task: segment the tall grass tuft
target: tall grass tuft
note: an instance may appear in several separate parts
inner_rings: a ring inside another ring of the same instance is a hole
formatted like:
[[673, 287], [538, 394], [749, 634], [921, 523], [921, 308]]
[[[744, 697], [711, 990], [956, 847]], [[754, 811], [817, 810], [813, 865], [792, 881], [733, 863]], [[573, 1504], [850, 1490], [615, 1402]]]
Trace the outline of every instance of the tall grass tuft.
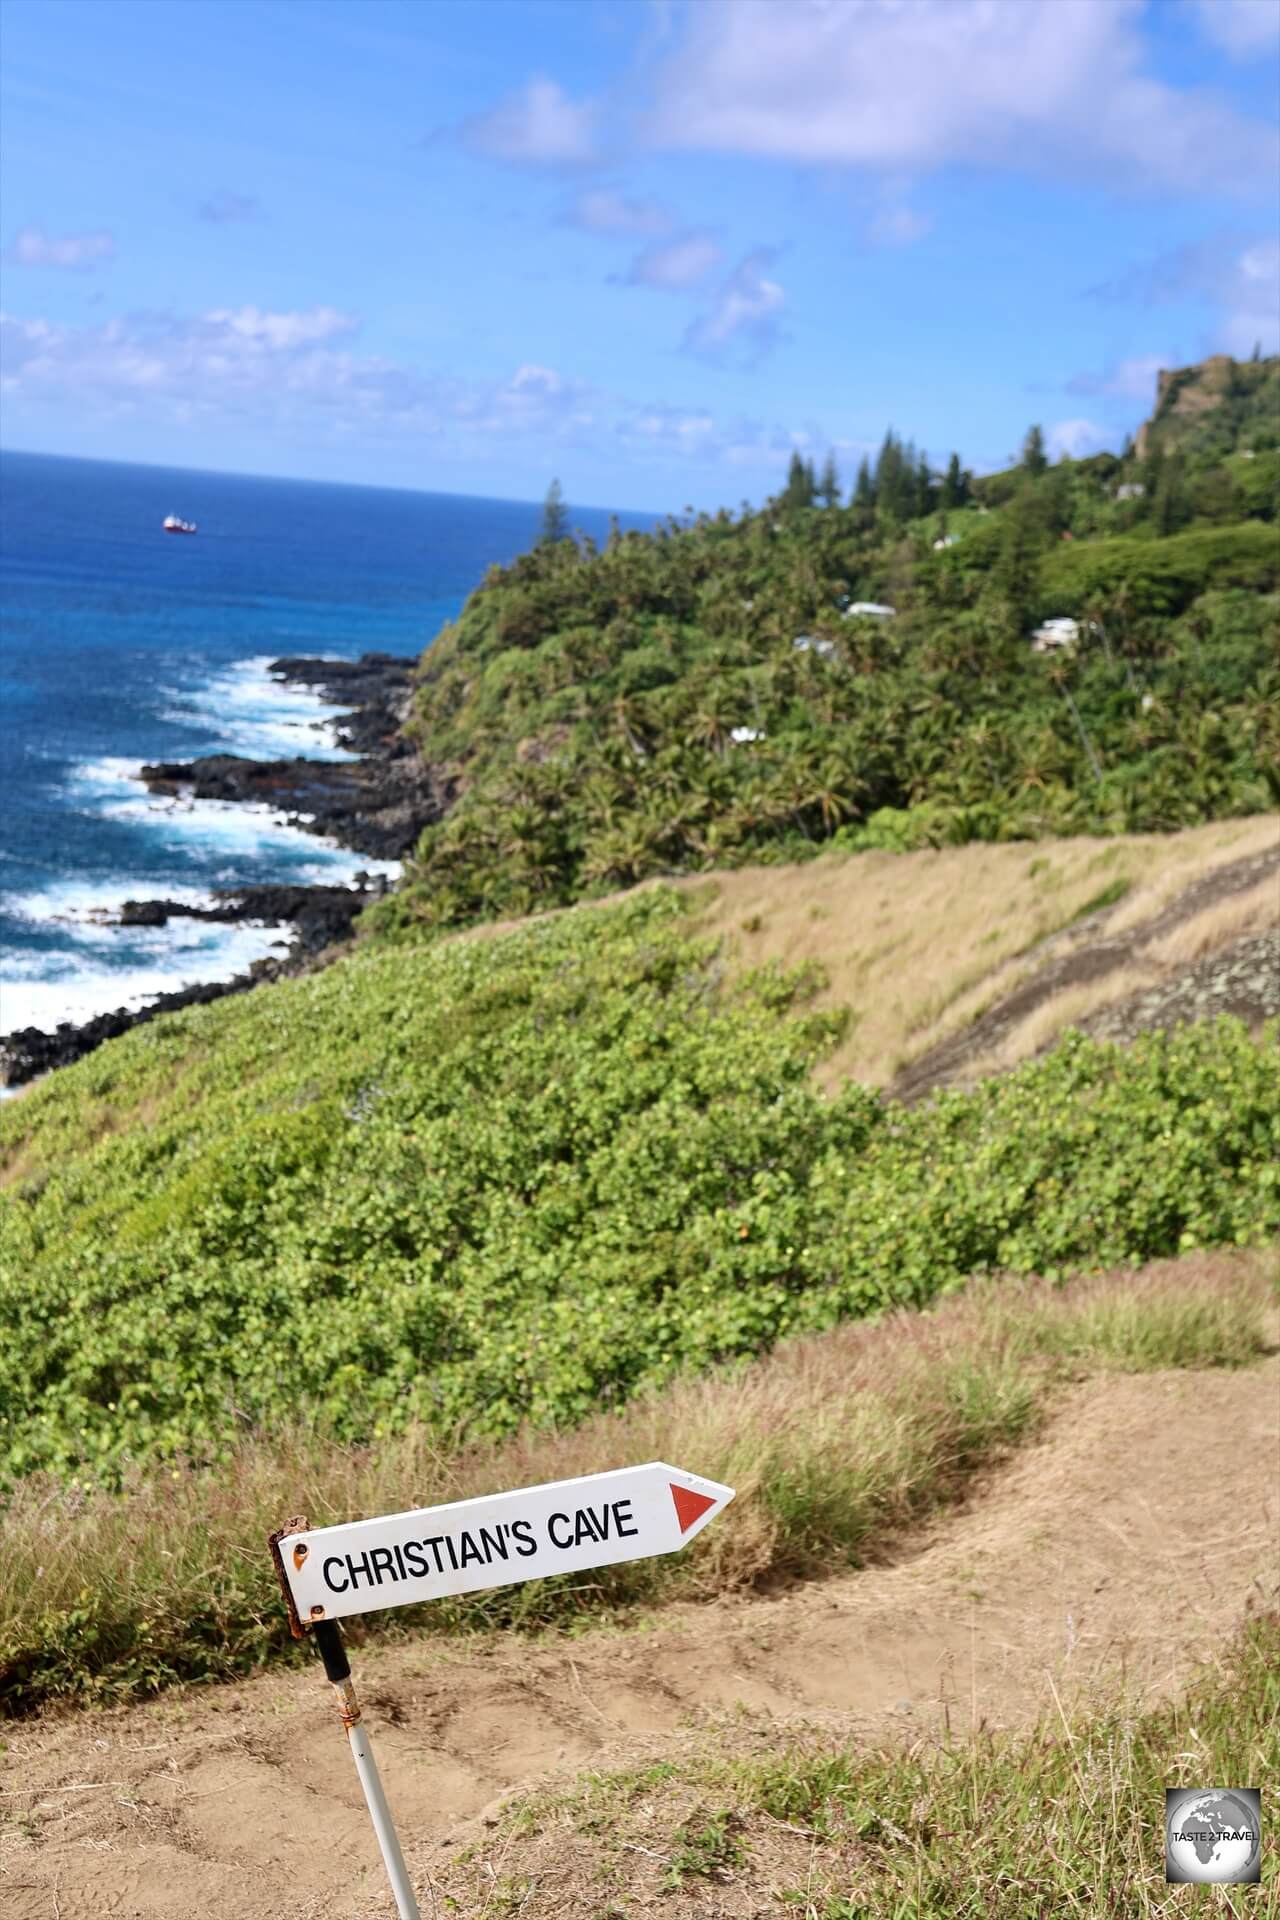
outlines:
[[1240, 1366], [1265, 1350], [1270, 1286], [1267, 1256], [1215, 1254], [1054, 1286], [1042, 1281], [983, 1281], [928, 1312], [900, 1311], [780, 1345], [767, 1357], [680, 1382], [574, 1427], [451, 1451], [417, 1427], [367, 1447], [345, 1447], [306, 1423], [246, 1441], [225, 1465], [201, 1471], [174, 1465], [134, 1471], [118, 1494], [37, 1477], [20, 1484], [0, 1525], [0, 1706], [17, 1715], [55, 1698], [128, 1698], [179, 1681], [222, 1679], [294, 1655], [265, 1545], [267, 1533], [297, 1512], [316, 1526], [661, 1458], [735, 1486], [732, 1523], [706, 1530], [685, 1554], [449, 1600], [351, 1624], [353, 1635], [556, 1625], [604, 1608], [682, 1597], [695, 1600], [768, 1580], [811, 1576], [875, 1557], [913, 1520], [968, 1489], [973, 1474], [1034, 1429], [1059, 1383], [1079, 1369]]

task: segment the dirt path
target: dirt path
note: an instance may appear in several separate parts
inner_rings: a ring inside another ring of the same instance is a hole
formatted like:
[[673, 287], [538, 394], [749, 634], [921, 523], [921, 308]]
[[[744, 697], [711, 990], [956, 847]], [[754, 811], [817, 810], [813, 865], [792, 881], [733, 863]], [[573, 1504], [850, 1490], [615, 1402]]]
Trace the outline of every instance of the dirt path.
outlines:
[[[511, 1636], [364, 1651], [356, 1675], [425, 1910], [432, 1863], [479, 1831], [496, 1801], [558, 1769], [576, 1770], [652, 1749], [677, 1726], [744, 1708], [754, 1725], [800, 1718], [845, 1735], [918, 1727], [946, 1713], [952, 1724], [1025, 1722], [1058, 1690], [1073, 1695], [1118, 1666], [1152, 1691], [1182, 1684], [1200, 1647], [1215, 1643], [1277, 1585], [1280, 1357], [1245, 1372], [1100, 1378], [1074, 1389], [1040, 1440], [985, 1482], [969, 1508], [947, 1517], [895, 1564], [782, 1594], [667, 1611], [647, 1629], [530, 1643]], [[171, 1696], [143, 1708], [50, 1719], [9, 1729], [0, 1826], [0, 1912], [14, 1920], [89, 1920], [89, 1916], [266, 1920], [391, 1915], [344, 1739], [318, 1670]], [[1253, 1508], [1204, 1504], [1204, 1489], [1224, 1483], [1257, 1490]]]

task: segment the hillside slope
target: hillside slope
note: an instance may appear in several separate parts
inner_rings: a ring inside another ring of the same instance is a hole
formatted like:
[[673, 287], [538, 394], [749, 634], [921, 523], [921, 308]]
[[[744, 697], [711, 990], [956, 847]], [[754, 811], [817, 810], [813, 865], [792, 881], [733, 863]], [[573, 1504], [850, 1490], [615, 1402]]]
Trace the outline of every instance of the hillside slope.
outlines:
[[[1196, 962], [1222, 955], [1239, 940], [1280, 930], [1280, 815], [1270, 814], [1164, 835], [1058, 839], [1047, 845], [977, 845], [907, 853], [826, 854], [803, 864], [744, 868], [679, 883], [695, 907], [699, 926], [723, 941], [731, 964], [746, 969], [765, 963], [819, 967], [826, 981], [814, 1004], [852, 1010], [850, 1024], [814, 1069], [820, 1083], [834, 1089], [849, 1079], [879, 1087], [935, 1085], [1005, 1067], [1051, 1044], [1063, 1031], [1138, 992], [1176, 981]], [[1271, 965], [1256, 1001], [1233, 1008], [1254, 1021], [1280, 1009], [1280, 970]], [[955, 1055], [951, 1066], [924, 1067], [944, 1047]]]
[[[812, 1007], [816, 975], [741, 966], [670, 888], [480, 938], [358, 951], [318, 975], [151, 1023], [46, 1080], [0, 1115], [0, 1317], [6, 1360], [0, 1392], [0, 1459], [10, 1475], [44, 1467], [118, 1475], [131, 1462], [189, 1449], [215, 1457], [244, 1426], [272, 1428], [284, 1407], [320, 1409], [339, 1438], [421, 1423], [450, 1436], [579, 1419], [675, 1372], [758, 1351], [783, 1334], [934, 1296], [979, 1269], [1084, 1266], [1263, 1236], [1280, 1223], [1263, 1167], [1275, 1153], [1276, 1087], [1264, 1054], [1237, 1022], [1148, 1038], [1127, 1049], [1078, 1039], [1007, 1076], [908, 1114], [849, 1081], [828, 1101], [809, 1076], [869, 1002], [855, 985], [850, 1009]], [[956, 1008], [978, 984], [966, 962], [1009, 957], [970, 922], [955, 959]], [[1041, 890], [1022, 849], [1014, 883], [1033, 923]], [[1269, 822], [1205, 835], [1211, 863]], [[1077, 854], [1068, 902], [1088, 888], [1088, 854]], [[897, 911], [910, 912], [911, 866]]]
[[[366, 933], [399, 936], [570, 903], [654, 875], [810, 857], [823, 846], [895, 850], [1084, 833], [1161, 831], [1274, 806], [1280, 797], [1277, 490], [1280, 450], [1269, 412], [1280, 361], [1235, 368], [1240, 395], [1214, 400], [1225, 442], [1164, 431], [1213, 380], [1194, 368], [1170, 377], [1148, 455], [1047, 463], [1031, 443], [1020, 467], [976, 481], [956, 469], [941, 483], [891, 436], [849, 503], [818, 502], [801, 461], [784, 494], [764, 507], [591, 542], [551, 541], [490, 574], [422, 658], [412, 734], [425, 760], [457, 796], [447, 819], [425, 830], [398, 896], [365, 916]], [[1033, 641], [1044, 618], [1073, 624]]]
[[[701, 1754], [784, 1765], [802, 1736], [829, 1764], [848, 1743], [901, 1755], [947, 1726], [1023, 1727], [1127, 1676], [1127, 1712], [1186, 1686], [1204, 1644], [1195, 1622], [1221, 1647], [1256, 1595], [1274, 1588], [1271, 1544], [1277, 1517], [1271, 1492], [1186, 1550], [1185, 1495], [1207, 1455], [1266, 1459], [1277, 1445], [1275, 1357], [1244, 1372], [1167, 1372], [1095, 1378], [1074, 1388], [1036, 1443], [981, 1484], [969, 1506], [901, 1546], [893, 1564], [776, 1594], [674, 1609], [639, 1632], [592, 1633], [531, 1644], [510, 1634], [460, 1646], [430, 1640], [358, 1653], [356, 1675], [424, 1910], [493, 1916], [510, 1912], [593, 1920], [624, 1890], [629, 1913], [755, 1915], [769, 1891], [750, 1871], [664, 1886], [683, 1803], [680, 1772]], [[186, 1916], [195, 1883], [204, 1920], [368, 1920], [390, 1913], [374, 1843], [328, 1690], [315, 1667], [130, 1710], [76, 1715], [7, 1730], [14, 1823], [0, 1861], [13, 1920], [86, 1920], [104, 1913]], [[575, 1830], [550, 1811], [626, 1768], [640, 1771], [611, 1814]], [[785, 1863], [800, 1886], [811, 1841], [802, 1834]], [[540, 1819], [499, 1820], [498, 1805], [541, 1805]], [[660, 1825], [655, 1812], [669, 1789], [678, 1808]], [[763, 1819], [753, 1845], [787, 1835]], [[1025, 1860], [1036, 1859], [1041, 1840], [1027, 1831]]]

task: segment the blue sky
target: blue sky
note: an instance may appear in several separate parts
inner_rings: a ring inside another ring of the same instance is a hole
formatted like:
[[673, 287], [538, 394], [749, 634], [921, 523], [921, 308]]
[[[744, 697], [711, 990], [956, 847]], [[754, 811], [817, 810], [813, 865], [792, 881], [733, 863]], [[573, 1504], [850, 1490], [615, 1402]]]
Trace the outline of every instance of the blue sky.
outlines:
[[0, 90], [3, 439], [25, 449], [535, 499], [557, 473], [571, 501], [666, 511], [758, 500], [777, 486], [792, 448], [836, 455], [846, 476], [891, 422], [942, 461], [954, 446], [976, 467], [1002, 465], [1036, 419], [1060, 451], [1113, 445], [1148, 412], [1157, 368], [1220, 352], [1280, 351], [1280, 239], [1277, 235], [1280, 3], [1270, 0], [427, 0], [6, 0]]

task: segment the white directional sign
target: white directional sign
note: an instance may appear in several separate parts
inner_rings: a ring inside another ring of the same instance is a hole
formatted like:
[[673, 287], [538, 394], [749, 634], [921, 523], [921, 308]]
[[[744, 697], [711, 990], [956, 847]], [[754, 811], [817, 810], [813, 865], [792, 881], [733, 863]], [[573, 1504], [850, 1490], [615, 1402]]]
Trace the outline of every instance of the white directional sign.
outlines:
[[440, 1506], [288, 1535], [280, 1541], [281, 1560], [299, 1618], [305, 1624], [667, 1553], [683, 1548], [733, 1497], [733, 1489], [661, 1463], [648, 1464]]

